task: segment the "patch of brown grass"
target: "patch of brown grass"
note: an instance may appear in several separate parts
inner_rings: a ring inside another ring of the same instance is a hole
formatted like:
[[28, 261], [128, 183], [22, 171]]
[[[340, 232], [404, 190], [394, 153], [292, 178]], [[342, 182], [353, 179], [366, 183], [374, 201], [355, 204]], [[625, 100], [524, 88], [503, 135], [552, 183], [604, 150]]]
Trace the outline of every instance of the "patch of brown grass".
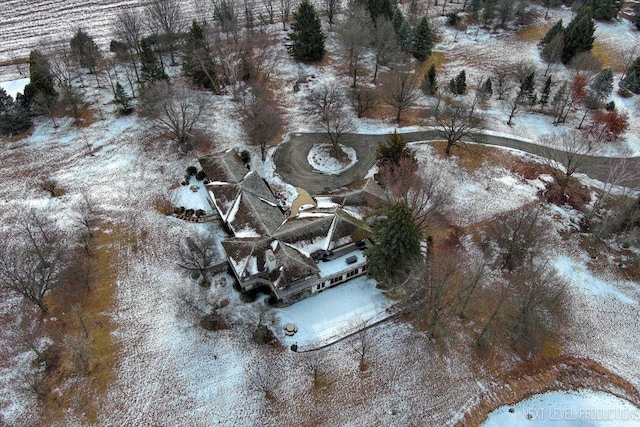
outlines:
[[602, 63], [603, 67], [609, 67], [615, 72], [625, 72], [625, 59], [622, 53], [612, 49], [609, 47], [602, 44], [595, 40], [591, 53]]
[[154, 196], [152, 205], [155, 210], [163, 215], [169, 215], [173, 213], [174, 208], [173, 204], [169, 198], [167, 194], [159, 193]]
[[519, 41], [528, 42], [537, 42], [541, 40], [549, 30], [551, 26], [547, 25], [548, 26], [534, 25], [529, 25], [517, 31], [516, 36]]
[[[110, 234], [100, 230], [96, 234], [93, 255], [89, 261], [93, 271], [90, 287], [77, 284], [71, 294], [51, 294], [50, 315], [58, 320], [47, 322], [48, 334], [53, 337], [58, 347], [58, 359], [54, 371], [49, 374], [46, 381], [47, 389], [60, 391], [47, 393], [43, 403], [46, 425], [58, 425], [65, 421], [69, 411], [78, 415], [82, 414], [90, 424], [96, 423], [101, 400], [113, 378], [119, 350], [118, 345], [112, 338], [114, 327], [108, 315], [114, 308], [115, 283], [120, 269], [118, 249], [126, 233], [117, 227]], [[75, 341], [82, 341], [86, 343], [87, 366], [84, 370], [79, 369], [74, 359], [76, 354], [69, 344]], [[72, 386], [67, 385], [68, 378], [76, 378]]]
[[461, 146], [455, 146], [451, 148], [451, 152], [448, 156], [445, 152], [447, 141], [432, 141], [428, 143], [437, 150], [439, 155], [445, 158], [451, 157], [455, 157], [461, 166], [470, 171], [475, 171], [487, 165], [500, 165], [504, 164], [510, 160], [512, 156], [503, 150], [479, 144], [465, 144]]
[[99, 119], [96, 114], [96, 110], [91, 108], [81, 108], [78, 112], [75, 118], [75, 125], [80, 128], [86, 128], [99, 121]]

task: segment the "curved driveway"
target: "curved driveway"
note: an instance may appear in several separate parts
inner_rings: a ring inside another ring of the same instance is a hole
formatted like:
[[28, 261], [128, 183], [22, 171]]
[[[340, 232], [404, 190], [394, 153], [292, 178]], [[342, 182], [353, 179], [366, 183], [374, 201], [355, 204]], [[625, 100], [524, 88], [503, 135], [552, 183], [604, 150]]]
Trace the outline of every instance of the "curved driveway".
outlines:
[[[307, 155], [313, 144], [327, 141], [325, 134], [316, 133], [293, 134], [289, 141], [282, 144], [277, 148], [274, 158], [277, 173], [288, 183], [306, 189], [311, 195], [325, 194], [332, 190], [338, 189], [345, 186], [358, 179], [363, 178], [376, 161], [376, 151], [378, 144], [386, 139], [388, 134], [348, 134], [343, 137], [341, 144], [354, 148], [357, 154], [358, 161], [354, 166], [339, 175], [327, 175], [314, 171], [307, 161]], [[636, 171], [640, 169], [640, 158], [636, 157], [628, 158], [613, 158], [593, 156], [584, 156], [581, 172], [595, 179], [606, 182], [612, 168], [624, 163]], [[497, 136], [475, 133], [468, 140], [490, 145], [511, 148], [541, 156], [550, 149], [505, 136]], [[436, 130], [426, 130], [428, 131], [401, 133], [407, 142], [438, 140], [443, 140]], [[625, 185], [636, 189], [640, 188], [640, 177], [635, 177]]]

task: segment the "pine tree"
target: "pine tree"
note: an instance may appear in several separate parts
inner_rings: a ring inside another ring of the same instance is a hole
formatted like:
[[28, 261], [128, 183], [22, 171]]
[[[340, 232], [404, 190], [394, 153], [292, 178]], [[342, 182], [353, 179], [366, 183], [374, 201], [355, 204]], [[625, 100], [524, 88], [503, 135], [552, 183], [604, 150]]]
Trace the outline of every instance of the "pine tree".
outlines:
[[403, 267], [420, 256], [420, 231], [414, 222], [411, 209], [406, 202], [402, 201], [390, 205], [386, 210], [387, 218], [373, 228], [373, 239], [376, 244], [365, 251], [368, 261], [368, 270], [371, 275], [382, 284], [388, 284], [400, 271]]
[[593, 18], [597, 20], [611, 21], [616, 18], [624, 3], [620, 0], [590, 0], [582, 7], [591, 7], [593, 11]]
[[523, 101], [525, 100], [529, 102], [532, 106], [536, 102], [535, 85], [535, 72], [531, 71], [524, 79], [521, 84], [520, 91], [520, 95]]
[[387, 163], [399, 163], [402, 157], [412, 157], [412, 155], [402, 134], [398, 134], [395, 129], [394, 132], [388, 135], [387, 140], [379, 145], [376, 152], [376, 156], [380, 166]]
[[372, 21], [374, 21], [381, 16], [382, 16], [390, 20], [392, 19], [395, 12], [394, 3], [390, 0], [359, 0], [359, 2], [366, 6], [371, 16]]
[[434, 44], [432, 31], [427, 17], [423, 17], [416, 29], [413, 39], [412, 48], [412, 54], [417, 60], [422, 62], [427, 59], [430, 55]]
[[634, 13], [634, 17], [633, 22], [637, 29], [640, 30], [640, 3], [636, 3], [633, 8]]
[[541, 94], [539, 102], [541, 112], [545, 108], [549, 101], [550, 92], [552, 87], [553, 83], [551, 76], [548, 76], [546, 80], [543, 88]]
[[613, 81], [614, 77], [611, 68], [607, 68], [602, 71], [598, 73], [589, 87], [588, 96], [591, 100], [596, 102], [593, 104], [599, 104], [606, 100], [611, 94], [613, 90]]
[[95, 73], [98, 62], [101, 56], [99, 49], [93, 38], [81, 29], [79, 27], [70, 41], [70, 50], [75, 60], [79, 63], [81, 67], [87, 68], [90, 74]]
[[487, 99], [491, 98], [492, 94], [493, 96], [492, 81], [490, 77], [486, 79], [481, 88], [481, 91], [485, 94], [486, 94]]
[[455, 93], [459, 95], [464, 95], [466, 92], [467, 87], [466, 78], [466, 74], [465, 70], [463, 70], [456, 76], [455, 81]]
[[561, 34], [564, 32], [562, 19], [561, 19], [552, 26], [546, 34], [541, 41], [542, 44], [546, 44], [550, 42], [554, 39], [556, 35]]
[[48, 59], [39, 50], [35, 50], [30, 53], [29, 68], [30, 66], [30, 83], [25, 86], [21, 100], [23, 105], [26, 110], [31, 110], [36, 98], [40, 101], [46, 104], [46, 107], [50, 108], [57, 102], [58, 94], [55, 89], [54, 80]]
[[620, 85], [625, 89], [636, 94], [640, 94], [640, 57], [637, 57], [629, 69], [626, 71], [625, 76]]
[[288, 41], [287, 50], [293, 58], [299, 61], [304, 61], [313, 62], [322, 60], [325, 52], [325, 37], [322, 31], [320, 20], [313, 5], [307, 0], [303, 0], [300, 4], [297, 11], [293, 13], [293, 21], [291, 25], [291, 31], [288, 36]]
[[594, 42], [595, 24], [592, 18], [591, 8], [583, 7], [576, 17], [569, 23], [565, 32], [562, 56], [562, 62], [567, 65], [575, 55], [579, 53], [591, 50]]
[[0, 135], [7, 136], [12, 136], [26, 131], [32, 124], [28, 113], [22, 106], [20, 102], [15, 102], [13, 98], [6, 92], [4, 88], [0, 87]]
[[396, 34], [399, 34], [400, 28], [405, 20], [402, 13], [400, 9], [396, 6], [391, 21], [394, 28], [396, 32]]
[[400, 28], [398, 32], [398, 37], [402, 52], [411, 52], [412, 47], [413, 35], [413, 31], [411, 27], [405, 19], [402, 23]]
[[429, 69], [427, 73], [425, 74], [421, 88], [424, 93], [432, 96], [436, 93], [438, 88], [437, 86], [436, 69], [434, 64], [432, 64]]
[[190, 80], [193, 85], [216, 91], [217, 89], [217, 76], [216, 65], [207, 42], [204, 29], [198, 22], [194, 20], [191, 27], [186, 36], [184, 45], [182, 71], [185, 76]]
[[121, 84], [118, 81], [116, 84], [114, 96], [114, 102], [120, 106], [118, 109], [119, 113], [124, 115], [128, 114], [132, 111], [131, 102], [130, 104], [131, 99], [126, 92]]
[[168, 78], [163, 67], [153, 51], [151, 44], [148, 38], [144, 37], [141, 41], [140, 68], [142, 83], [152, 83], [159, 80], [167, 80]]

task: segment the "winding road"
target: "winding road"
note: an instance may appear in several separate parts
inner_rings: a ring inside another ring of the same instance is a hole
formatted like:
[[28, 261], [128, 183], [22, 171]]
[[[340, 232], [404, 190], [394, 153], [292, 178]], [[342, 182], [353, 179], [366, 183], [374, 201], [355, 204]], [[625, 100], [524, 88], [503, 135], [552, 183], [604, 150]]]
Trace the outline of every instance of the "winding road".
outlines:
[[[306, 189], [312, 195], [325, 194], [329, 191], [343, 187], [358, 179], [363, 178], [376, 161], [376, 151], [378, 144], [387, 138], [387, 134], [346, 134], [340, 142], [356, 150], [358, 161], [353, 167], [338, 175], [326, 175], [316, 171], [310, 166], [306, 156], [315, 143], [326, 142], [326, 135], [319, 133], [297, 133], [277, 148], [274, 158], [277, 173], [287, 182], [295, 186]], [[593, 156], [583, 156], [581, 172], [593, 178], [603, 182], [607, 181], [612, 169], [623, 164], [635, 171], [640, 171], [640, 157], [622, 158], [617, 158]], [[558, 151], [520, 140], [514, 137], [499, 136], [478, 132], [471, 135], [466, 141], [514, 149], [543, 157], [550, 151]], [[426, 131], [401, 133], [407, 142], [443, 140], [436, 130], [424, 130]], [[640, 189], [640, 173], [624, 184], [632, 189]]]

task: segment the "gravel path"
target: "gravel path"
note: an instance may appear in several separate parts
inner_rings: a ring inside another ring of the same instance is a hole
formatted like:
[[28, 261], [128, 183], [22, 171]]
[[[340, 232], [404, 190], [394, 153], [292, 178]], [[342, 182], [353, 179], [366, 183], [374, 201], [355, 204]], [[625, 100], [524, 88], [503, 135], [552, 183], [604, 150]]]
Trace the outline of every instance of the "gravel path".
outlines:
[[[367, 172], [375, 163], [377, 146], [387, 138], [387, 134], [349, 134], [344, 136], [341, 143], [356, 150], [358, 161], [354, 166], [339, 175], [326, 175], [313, 170], [307, 160], [307, 155], [314, 143], [327, 142], [326, 135], [318, 133], [293, 134], [290, 140], [280, 145], [275, 153], [274, 160], [277, 171], [285, 181], [295, 186], [304, 188], [312, 195], [322, 194], [346, 186], [355, 180], [363, 178]], [[640, 157], [624, 158], [615, 158], [592, 156], [585, 156], [581, 172], [595, 179], [606, 182], [611, 169], [621, 164], [625, 164], [637, 171], [640, 171]], [[550, 149], [514, 138], [476, 133], [469, 140], [485, 144], [510, 148], [541, 156]], [[432, 130], [417, 132], [410, 132], [402, 134], [407, 142], [441, 140], [437, 132]], [[631, 188], [640, 189], [640, 175], [626, 184]]]

